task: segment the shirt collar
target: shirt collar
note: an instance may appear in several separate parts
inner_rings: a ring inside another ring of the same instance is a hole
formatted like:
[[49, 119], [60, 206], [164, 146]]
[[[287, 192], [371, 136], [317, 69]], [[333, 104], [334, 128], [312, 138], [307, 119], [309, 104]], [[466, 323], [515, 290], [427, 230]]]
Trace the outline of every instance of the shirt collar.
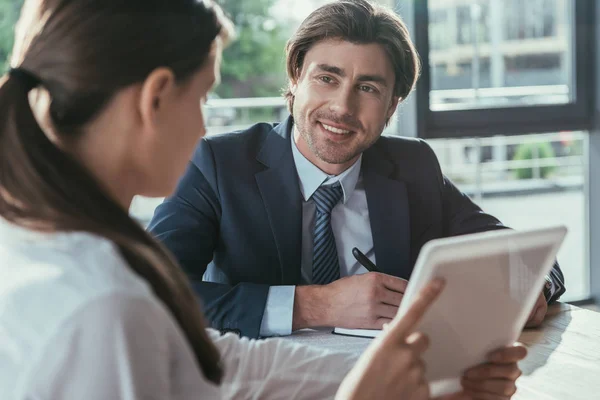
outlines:
[[360, 173], [362, 158], [362, 153], [354, 164], [339, 175], [328, 175], [317, 167], [304, 156], [298, 149], [294, 139], [294, 127], [292, 127], [291, 137], [292, 145], [292, 150], [294, 161], [299, 178], [300, 188], [302, 194], [305, 201], [308, 201], [314, 193], [322, 184], [329, 185], [339, 182], [343, 191], [343, 198], [341, 202], [346, 203], [351, 196], [356, 186]]

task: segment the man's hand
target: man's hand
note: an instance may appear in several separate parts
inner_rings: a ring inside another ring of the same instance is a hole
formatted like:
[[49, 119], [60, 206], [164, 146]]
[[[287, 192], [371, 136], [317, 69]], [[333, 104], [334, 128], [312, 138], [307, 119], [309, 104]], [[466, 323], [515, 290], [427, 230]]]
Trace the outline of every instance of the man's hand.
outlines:
[[415, 329], [422, 317], [438, 297], [444, 285], [442, 281], [436, 280], [431, 282], [422, 289], [414, 302], [404, 316], [394, 318], [382, 334], [373, 341], [341, 384], [336, 396], [336, 400], [406, 399], [417, 400], [429, 400], [429, 388], [425, 378], [425, 366], [421, 356], [428, 346], [428, 340], [426, 336]]
[[330, 326], [338, 326], [347, 328], [382, 329], [384, 323], [389, 323], [395, 316], [407, 286], [407, 281], [393, 276], [374, 272], [370, 272], [365, 274], [346, 277], [326, 285], [328, 295], [326, 305], [328, 312], [327, 318], [330, 322]]
[[548, 305], [547, 305], [545, 296], [541, 293], [537, 300], [535, 305], [529, 317], [525, 327], [528, 328], [534, 328], [540, 326], [544, 319], [548, 309]]
[[293, 330], [318, 326], [336, 326], [348, 328], [381, 329], [385, 323], [389, 323], [395, 316], [408, 282], [403, 279], [380, 273], [370, 272], [365, 274], [346, 277], [323, 286], [298, 286], [295, 293], [293, 323]]
[[458, 393], [437, 398], [434, 400], [508, 400], [514, 395], [517, 389], [515, 383], [517, 379], [522, 373], [517, 363], [526, 357], [527, 351], [523, 345], [517, 344], [503, 348], [491, 353], [489, 357], [489, 362], [478, 366], [466, 371], [461, 383], [463, 387], [463, 391]]

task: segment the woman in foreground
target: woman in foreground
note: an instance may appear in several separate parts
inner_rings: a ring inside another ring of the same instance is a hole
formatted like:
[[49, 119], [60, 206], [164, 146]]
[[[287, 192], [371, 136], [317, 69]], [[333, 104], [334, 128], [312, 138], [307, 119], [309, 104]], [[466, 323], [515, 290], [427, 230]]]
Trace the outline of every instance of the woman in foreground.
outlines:
[[[227, 39], [231, 25], [214, 4], [195, 0], [26, 0], [18, 26], [11, 71], [0, 81], [0, 358], [0, 392], [2, 399], [116, 399], [329, 398], [360, 399], [429, 399], [420, 355], [428, 345], [425, 336], [412, 332], [419, 319], [440, 292], [442, 283], [432, 282], [403, 319], [395, 319], [382, 337], [375, 341], [347, 376], [355, 361], [350, 355], [329, 353], [281, 340], [252, 341], [208, 330], [185, 277], [170, 255], [127, 214], [134, 195], [165, 196], [173, 190], [205, 128], [199, 104], [217, 80], [222, 45]], [[519, 372], [516, 362], [526, 355], [523, 346], [501, 349], [496, 363], [475, 369], [474, 379], [465, 380], [465, 392], [452, 398], [509, 399]]]

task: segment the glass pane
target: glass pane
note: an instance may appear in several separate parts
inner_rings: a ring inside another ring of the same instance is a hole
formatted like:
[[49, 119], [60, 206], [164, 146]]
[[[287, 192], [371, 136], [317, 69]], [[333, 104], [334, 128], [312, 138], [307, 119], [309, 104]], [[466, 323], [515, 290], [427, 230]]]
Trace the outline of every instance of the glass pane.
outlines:
[[437, 154], [444, 172], [461, 190], [470, 195], [483, 210], [495, 216], [508, 226], [517, 229], [528, 229], [560, 224], [566, 225], [569, 232], [558, 254], [558, 259], [565, 276], [567, 291], [561, 300], [566, 301], [580, 300], [589, 296], [589, 271], [586, 245], [588, 236], [585, 207], [585, 157], [587, 146], [587, 132], [558, 132], [544, 134], [468, 139], [438, 139], [428, 141]]
[[434, 112], [444, 110], [570, 103], [575, 98], [573, 73], [574, 62], [572, 42], [574, 0], [429, 0], [429, 59], [431, 84], [430, 107]]

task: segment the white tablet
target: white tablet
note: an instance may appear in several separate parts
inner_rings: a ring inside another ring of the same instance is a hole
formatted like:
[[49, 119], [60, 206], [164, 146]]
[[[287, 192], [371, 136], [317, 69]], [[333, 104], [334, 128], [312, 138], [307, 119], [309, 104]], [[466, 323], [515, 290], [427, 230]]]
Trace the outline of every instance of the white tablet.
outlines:
[[487, 354], [492, 350], [512, 344], [517, 340], [544, 285], [544, 277], [551, 271], [557, 252], [568, 230], [563, 226], [527, 231], [517, 231], [505, 230], [467, 235], [430, 241], [421, 250], [398, 313], [404, 314], [421, 288], [434, 277], [443, 277], [446, 282], [445, 289], [423, 318], [417, 329], [430, 337], [430, 347], [424, 354], [432, 397], [455, 392], [461, 390], [460, 379], [466, 369], [484, 362]]

